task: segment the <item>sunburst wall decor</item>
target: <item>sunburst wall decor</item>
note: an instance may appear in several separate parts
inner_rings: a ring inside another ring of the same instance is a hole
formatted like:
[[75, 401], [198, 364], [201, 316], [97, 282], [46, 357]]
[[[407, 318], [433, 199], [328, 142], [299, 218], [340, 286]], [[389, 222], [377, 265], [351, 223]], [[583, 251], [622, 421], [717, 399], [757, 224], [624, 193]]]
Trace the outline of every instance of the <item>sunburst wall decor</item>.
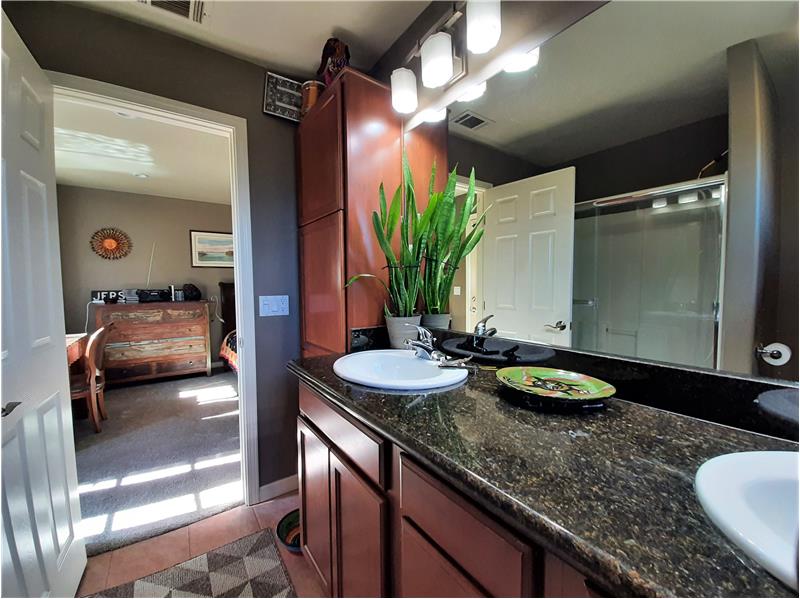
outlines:
[[129, 236], [121, 230], [114, 227], [106, 227], [97, 231], [91, 236], [90, 245], [94, 252], [101, 257], [106, 259], [113, 260], [122, 258], [130, 254], [133, 245]]

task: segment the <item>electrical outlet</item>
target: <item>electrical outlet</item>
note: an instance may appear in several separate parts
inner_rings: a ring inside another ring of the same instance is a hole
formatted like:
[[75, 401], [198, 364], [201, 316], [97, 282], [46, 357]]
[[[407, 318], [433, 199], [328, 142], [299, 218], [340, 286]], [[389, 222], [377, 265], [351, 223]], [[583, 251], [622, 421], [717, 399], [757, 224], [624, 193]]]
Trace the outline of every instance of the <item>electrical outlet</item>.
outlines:
[[284, 316], [289, 316], [289, 299], [288, 295], [278, 295], [276, 296], [259, 296], [259, 317]]
[[461, 294], [461, 287], [459, 286], [454, 286], [453, 289], [453, 295], [458, 296], [462, 295]]

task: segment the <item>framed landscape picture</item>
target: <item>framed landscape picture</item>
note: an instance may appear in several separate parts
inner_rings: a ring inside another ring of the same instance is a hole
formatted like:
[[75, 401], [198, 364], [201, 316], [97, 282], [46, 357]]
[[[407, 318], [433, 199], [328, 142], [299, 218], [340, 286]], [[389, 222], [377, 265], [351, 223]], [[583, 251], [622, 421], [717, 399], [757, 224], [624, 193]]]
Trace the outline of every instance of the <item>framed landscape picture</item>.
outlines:
[[234, 268], [233, 237], [231, 233], [226, 233], [190, 230], [191, 248], [192, 267], [221, 267]]

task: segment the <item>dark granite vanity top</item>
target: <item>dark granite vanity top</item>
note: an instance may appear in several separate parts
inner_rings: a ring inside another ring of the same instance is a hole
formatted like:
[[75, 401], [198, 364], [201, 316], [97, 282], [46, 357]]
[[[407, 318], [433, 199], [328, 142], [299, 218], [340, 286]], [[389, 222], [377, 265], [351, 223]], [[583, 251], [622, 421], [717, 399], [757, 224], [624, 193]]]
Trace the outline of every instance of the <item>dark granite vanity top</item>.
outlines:
[[466, 383], [454, 389], [424, 394], [386, 393], [347, 383], [333, 374], [332, 365], [338, 355], [290, 362], [289, 369], [323, 396], [437, 470], [458, 489], [550, 551], [574, 563], [615, 594], [653, 596], [796, 596], [727, 540], [708, 519], [694, 494], [693, 481], [697, 468], [707, 459], [727, 453], [757, 450], [798, 450], [796, 443], [730, 428], [617, 399], [608, 400], [606, 410], [587, 414], [571, 415], [526, 411], [507, 402], [493, 372], [471, 373]]

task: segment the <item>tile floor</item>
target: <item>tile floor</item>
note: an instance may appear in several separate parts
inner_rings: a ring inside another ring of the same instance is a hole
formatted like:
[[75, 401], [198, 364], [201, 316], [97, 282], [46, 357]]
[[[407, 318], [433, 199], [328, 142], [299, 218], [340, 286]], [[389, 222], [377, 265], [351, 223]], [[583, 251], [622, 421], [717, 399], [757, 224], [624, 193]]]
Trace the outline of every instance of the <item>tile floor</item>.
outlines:
[[[253, 506], [240, 506], [167, 533], [131, 545], [90, 557], [77, 596], [84, 597], [114, 586], [146, 576], [265, 528], [275, 529], [280, 518], [291, 510], [298, 507], [299, 500], [297, 494], [290, 494]], [[323, 597], [324, 593], [315, 574], [303, 556], [291, 553], [278, 543], [279, 548], [298, 597]]]

